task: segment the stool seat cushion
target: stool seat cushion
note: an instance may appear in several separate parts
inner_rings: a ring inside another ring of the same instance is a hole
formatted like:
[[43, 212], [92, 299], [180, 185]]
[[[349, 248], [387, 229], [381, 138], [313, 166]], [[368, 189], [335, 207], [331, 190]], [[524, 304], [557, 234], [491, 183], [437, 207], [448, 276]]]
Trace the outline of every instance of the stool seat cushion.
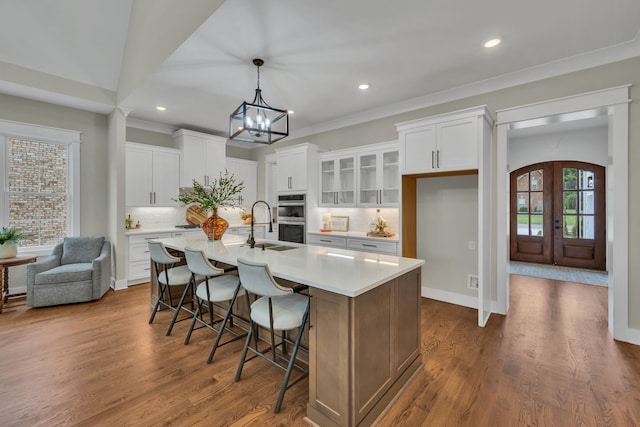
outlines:
[[[284, 296], [271, 297], [273, 314], [273, 326], [274, 330], [288, 330], [300, 327], [302, 324], [304, 316], [308, 303], [308, 297], [297, 293]], [[269, 297], [261, 297], [251, 305], [251, 319], [259, 325], [266, 328], [270, 328], [269, 313]]]
[[[169, 286], [178, 285], [184, 285], [188, 283], [191, 277], [191, 272], [187, 265], [180, 266], [171, 268], [167, 271], [169, 279]], [[158, 281], [162, 284], [167, 284], [167, 276], [163, 270], [158, 275]]]
[[36, 275], [35, 276], [34, 285], [43, 285], [65, 283], [87, 281], [91, 281], [92, 279], [93, 267], [91, 262], [87, 263], [65, 264], [42, 272]]
[[[207, 285], [206, 281], [199, 284], [196, 290], [197, 297], [205, 301], [216, 302], [229, 301], [232, 299], [239, 282], [238, 276], [232, 275], [222, 275], [208, 279], [209, 297], [207, 294]], [[240, 289], [238, 295], [244, 295], [244, 290]]]

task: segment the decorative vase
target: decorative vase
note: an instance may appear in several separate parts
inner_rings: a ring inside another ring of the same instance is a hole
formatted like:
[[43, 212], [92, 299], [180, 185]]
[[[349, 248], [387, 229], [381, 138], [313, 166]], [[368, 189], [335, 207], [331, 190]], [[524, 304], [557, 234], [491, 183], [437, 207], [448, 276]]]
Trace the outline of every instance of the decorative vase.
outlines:
[[2, 259], [13, 258], [17, 256], [17, 243], [15, 242], [7, 242], [0, 244], [0, 259]]
[[213, 208], [213, 213], [201, 224], [201, 228], [207, 236], [209, 240], [219, 240], [230, 225], [225, 219], [218, 216], [218, 208]]

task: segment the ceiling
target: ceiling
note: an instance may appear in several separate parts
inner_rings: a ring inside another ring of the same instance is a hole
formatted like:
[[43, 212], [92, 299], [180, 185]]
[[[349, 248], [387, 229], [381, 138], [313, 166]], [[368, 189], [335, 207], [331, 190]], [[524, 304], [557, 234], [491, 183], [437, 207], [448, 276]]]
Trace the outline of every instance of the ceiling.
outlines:
[[[134, 31], [148, 22], [133, 22], [132, 7], [141, 4], [164, 7], [148, 0], [60, 0], [53, 2], [38, 0], [3, 0], [0, 5], [0, 16], [4, 17], [0, 32], [0, 92], [105, 113], [117, 106], [128, 112], [128, 123], [142, 127], [157, 124], [167, 129], [183, 128], [226, 136], [228, 132], [228, 116], [243, 100], [252, 101], [256, 84], [256, 69], [250, 61], [258, 56], [266, 61], [259, 78], [264, 98], [273, 107], [295, 110], [289, 121], [292, 136], [307, 135], [532, 80], [640, 55], [640, 2], [636, 0], [540, 0], [533, 2], [506, 0], [469, 1], [465, 0], [327, 0], [323, 2], [300, 0], [227, 0], [126, 94], [118, 93], [125, 53]], [[84, 98], [71, 83], [113, 94], [113, 102]], [[503, 40], [495, 49], [485, 49], [482, 43], [496, 36]], [[37, 82], [50, 77], [59, 79], [55, 91]], [[358, 90], [359, 83], [369, 83], [370, 90]], [[156, 111], [157, 104], [168, 108], [163, 112]], [[161, 31], [172, 32], [170, 24]]]

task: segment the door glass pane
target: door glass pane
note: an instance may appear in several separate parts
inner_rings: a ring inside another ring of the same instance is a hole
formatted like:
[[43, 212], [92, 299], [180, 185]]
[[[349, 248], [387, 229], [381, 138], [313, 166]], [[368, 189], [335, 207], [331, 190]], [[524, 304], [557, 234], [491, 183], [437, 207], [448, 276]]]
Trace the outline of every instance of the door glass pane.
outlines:
[[529, 173], [525, 173], [517, 177], [517, 191], [528, 191], [529, 189]]
[[595, 216], [580, 216], [579, 238], [584, 239], [595, 239]]
[[584, 170], [580, 170], [579, 173], [579, 188], [582, 189], [593, 189], [594, 187], [595, 181], [595, 173], [591, 171]]
[[520, 235], [524, 235], [528, 236], [529, 234], [529, 215], [525, 214], [518, 214], [517, 217], [518, 224], [517, 227], [517, 234]]
[[576, 207], [577, 191], [563, 191], [563, 213], [576, 213]]
[[530, 218], [530, 222], [531, 236], [543, 236], [543, 221], [544, 217], [541, 215], [532, 214]]
[[579, 191], [579, 213], [584, 214], [594, 214], [595, 192], [593, 191]]
[[531, 208], [531, 212], [540, 214], [543, 213], [543, 193], [541, 192], [536, 192], [530, 194], [531, 202], [530, 204]]
[[573, 168], [563, 168], [563, 189], [568, 190], [573, 190], [577, 189], [577, 169]]
[[543, 189], [543, 170], [541, 169], [530, 172], [530, 191], [542, 191]]
[[524, 213], [529, 212], [529, 200], [528, 193], [523, 192], [519, 192], [518, 194], [517, 192], [517, 199], [518, 207], [517, 211], [520, 213]]
[[563, 215], [563, 236], [566, 238], [577, 238], [577, 216], [573, 215]]

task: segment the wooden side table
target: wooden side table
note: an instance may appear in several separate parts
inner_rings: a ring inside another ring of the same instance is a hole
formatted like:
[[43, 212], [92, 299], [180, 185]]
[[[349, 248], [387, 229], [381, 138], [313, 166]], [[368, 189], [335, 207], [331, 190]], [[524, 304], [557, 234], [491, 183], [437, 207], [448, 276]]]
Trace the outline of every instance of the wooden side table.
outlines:
[[4, 303], [11, 297], [25, 295], [24, 293], [9, 294], [9, 268], [15, 266], [27, 264], [36, 261], [37, 256], [32, 254], [21, 254], [12, 258], [0, 259], [1, 276], [0, 274], [1, 282], [1, 290], [2, 290], [0, 298], [0, 313], [2, 313]]

